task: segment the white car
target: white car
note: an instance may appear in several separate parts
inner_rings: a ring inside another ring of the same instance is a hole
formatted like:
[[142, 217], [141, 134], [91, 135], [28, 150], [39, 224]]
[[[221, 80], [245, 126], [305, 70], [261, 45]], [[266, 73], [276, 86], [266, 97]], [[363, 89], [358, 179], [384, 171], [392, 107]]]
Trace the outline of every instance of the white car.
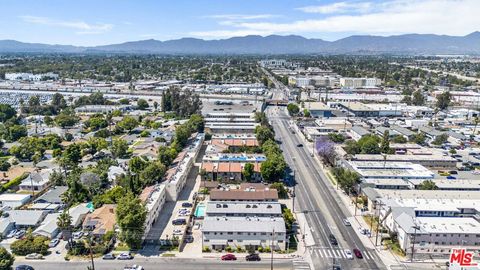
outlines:
[[142, 266], [138, 265], [131, 265], [133, 266], [128, 266], [124, 267], [124, 270], [144, 270], [144, 268]]
[[347, 249], [345, 250], [344, 251], [344, 252], [346, 256], [347, 259], [353, 259], [353, 255], [351, 251]]
[[184, 233], [179, 229], [175, 229], [174, 231], [173, 229], [173, 234], [176, 235], [181, 235]]
[[348, 219], [344, 219], [343, 222], [345, 226], [351, 226], [351, 224]]
[[77, 232], [74, 232], [72, 235], [74, 239], [79, 239], [85, 234], [81, 231]]

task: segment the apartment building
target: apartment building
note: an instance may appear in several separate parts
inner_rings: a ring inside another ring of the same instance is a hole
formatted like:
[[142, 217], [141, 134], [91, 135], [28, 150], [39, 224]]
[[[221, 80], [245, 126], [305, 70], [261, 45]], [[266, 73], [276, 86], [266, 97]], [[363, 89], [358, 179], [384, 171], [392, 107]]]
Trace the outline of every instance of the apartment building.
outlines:
[[285, 223], [282, 216], [281, 207], [278, 202], [241, 202], [215, 201], [207, 203], [206, 214], [202, 228], [203, 238], [203, 246], [207, 246], [216, 250], [222, 250], [229, 246], [255, 250], [261, 247], [269, 247], [276, 250], [284, 250], [286, 246], [286, 230]]
[[373, 88], [378, 86], [381, 84], [381, 80], [376, 78], [351, 78], [347, 77], [345, 78], [340, 78], [340, 83], [341, 87], [348, 88]]

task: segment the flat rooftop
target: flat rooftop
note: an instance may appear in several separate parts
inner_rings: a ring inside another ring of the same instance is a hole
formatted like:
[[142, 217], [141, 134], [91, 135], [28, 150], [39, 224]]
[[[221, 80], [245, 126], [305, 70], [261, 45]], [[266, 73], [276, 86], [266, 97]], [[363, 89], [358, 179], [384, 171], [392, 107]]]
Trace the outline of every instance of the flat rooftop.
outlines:
[[277, 202], [242, 202], [220, 201], [209, 201], [206, 206], [206, 216], [213, 214], [217, 215], [230, 213], [231, 214], [246, 214], [250, 216], [259, 215], [282, 215], [281, 204]]
[[262, 232], [271, 233], [273, 230], [276, 233], [286, 233], [285, 223], [282, 217], [271, 218], [267, 217], [266, 218], [260, 217], [255, 218], [251, 217], [205, 217], [202, 228], [202, 232]]
[[217, 113], [220, 114], [237, 113], [241, 113], [250, 114], [261, 110], [262, 106], [262, 102], [256, 102], [252, 101], [246, 102], [237, 102], [231, 101], [227, 102], [223, 101], [202, 101], [202, 114], [205, 115]]
[[364, 178], [380, 178], [378, 179], [392, 178], [415, 179], [415, 178], [426, 179], [430, 179], [434, 177], [434, 173], [429, 170], [422, 165], [416, 164], [409, 162], [395, 162], [389, 161], [385, 162], [375, 161], [349, 161], [350, 166], [358, 173]]

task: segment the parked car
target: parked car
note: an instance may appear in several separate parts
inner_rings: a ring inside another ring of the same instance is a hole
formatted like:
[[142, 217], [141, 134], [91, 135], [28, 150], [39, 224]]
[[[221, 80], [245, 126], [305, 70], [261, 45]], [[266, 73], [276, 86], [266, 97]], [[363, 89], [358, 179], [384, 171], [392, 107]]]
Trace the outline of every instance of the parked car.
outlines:
[[122, 253], [118, 255], [117, 259], [120, 260], [129, 260], [133, 259], [133, 257], [130, 252], [124, 252], [126, 253]]
[[10, 238], [14, 237], [17, 232], [17, 230], [15, 229], [11, 230], [6, 236], [6, 238]]
[[15, 267], [15, 270], [34, 270], [34, 268], [32, 266], [28, 265], [19, 265]]
[[355, 249], [354, 247], [353, 252], [357, 258], [362, 259], [363, 257], [363, 256], [360, 250], [356, 248]]
[[329, 240], [331, 244], [335, 246], [339, 244], [338, 243], [337, 240], [333, 234], [330, 234], [329, 236]]
[[226, 254], [222, 256], [221, 259], [222, 260], [226, 261], [233, 260], [237, 260], [236, 256], [233, 254]]
[[344, 251], [344, 252], [346, 256], [347, 259], [353, 259], [353, 255], [351, 251], [347, 249], [345, 250]]
[[298, 145], [297, 143], [297, 147], [303, 147], [303, 144], [299, 143]]
[[178, 219], [172, 220], [172, 224], [175, 225], [185, 225], [186, 223], [186, 219], [182, 218]]
[[253, 253], [246, 256], [246, 258], [247, 261], [260, 261], [261, 259], [259, 255], [260, 254], [254, 253]]
[[183, 204], [182, 202], [182, 207], [191, 207], [194, 205], [192, 203], [188, 202], [184, 202]]
[[42, 254], [34, 253], [32, 253], [27, 255], [26, 254], [25, 259], [33, 260], [36, 260], [43, 259], [43, 258]]
[[196, 230], [200, 229], [200, 223], [196, 223], [193, 227], [195, 231]]
[[59, 244], [60, 240], [58, 239], [54, 239], [50, 241], [48, 246], [50, 247], [48, 248], [52, 248], [55, 247]]
[[347, 220], [349, 219], [344, 219], [343, 222], [345, 226], [351, 226], [351, 223]]
[[24, 230], [21, 230], [17, 231], [14, 235], [16, 239], [20, 239], [25, 235], [26, 231]]
[[144, 268], [142, 266], [138, 265], [134, 265], [130, 266], [126, 266], [125, 265], [124, 270], [144, 270]]
[[182, 235], [183, 234], [182, 230], [178, 229], [174, 229], [176, 230], [173, 230], [173, 235]]
[[106, 254], [101, 258], [104, 260], [114, 260], [116, 258], [114, 254], [110, 253]]
[[81, 231], [77, 232], [74, 232], [72, 235], [73, 238], [75, 239], [79, 239], [85, 234]]

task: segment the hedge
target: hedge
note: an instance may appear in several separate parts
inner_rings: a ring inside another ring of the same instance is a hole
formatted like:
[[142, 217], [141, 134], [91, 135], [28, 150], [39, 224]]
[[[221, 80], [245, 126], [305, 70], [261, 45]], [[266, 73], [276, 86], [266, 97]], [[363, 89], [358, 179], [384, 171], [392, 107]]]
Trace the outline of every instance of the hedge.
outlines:
[[23, 173], [21, 176], [17, 177], [14, 179], [5, 184], [0, 187], [0, 192], [2, 192], [9, 189], [10, 187], [19, 185], [24, 179], [28, 177], [29, 174], [27, 173]]

